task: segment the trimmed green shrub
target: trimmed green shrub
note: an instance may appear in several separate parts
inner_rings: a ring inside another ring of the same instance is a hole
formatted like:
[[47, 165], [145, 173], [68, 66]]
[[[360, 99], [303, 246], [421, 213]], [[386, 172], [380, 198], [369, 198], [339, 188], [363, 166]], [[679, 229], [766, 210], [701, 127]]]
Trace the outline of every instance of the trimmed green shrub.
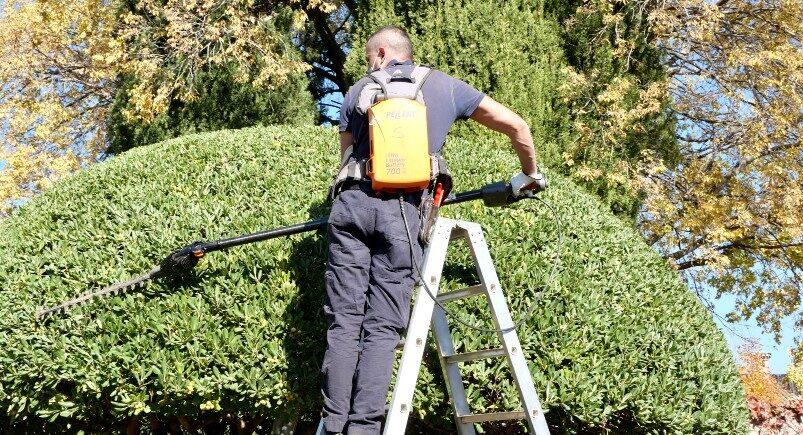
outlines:
[[[335, 129], [277, 126], [191, 135], [130, 151], [62, 181], [0, 223], [0, 425], [4, 430], [65, 431], [151, 428], [224, 430], [226, 424], [266, 425], [276, 418], [298, 417], [315, 422], [320, 404], [319, 386], [325, 324], [322, 311], [325, 244], [323, 233], [307, 233], [208, 255], [188, 280], [154, 282], [143, 290], [91, 303], [41, 325], [34, 321], [35, 309], [143, 272], [169, 252], [193, 240], [220, 238], [302, 221], [327, 213], [326, 189], [338, 160]], [[556, 283], [543, 285], [556, 255], [556, 225], [546, 209], [533, 200], [509, 208], [489, 209], [476, 202], [445, 208], [444, 215], [481, 222], [515, 318], [534, 303], [536, 308], [519, 333], [549, 422], [559, 432], [617, 431], [622, 432], [745, 433], [747, 414], [743, 392], [725, 341], [698, 300], [632, 229], [608, 213], [598, 201], [561, 177], [550, 173], [551, 187], [543, 196], [560, 212], [565, 237]], [[446, 146], [459, 192], [511, 176], [518, 164], [511, 150], [486, 143], [452, 140]], [[485, 361], [467, 365], [470, 400], [476, 412], [516, 407], [517, 399], [500, 361]], [[430, 351], [414, 401], [413, 418], [429, 433], [453, 428], [437, 362]], [[450, 250], [446, 288], [471, 284], [474, 273], [464, 247]], [[456, 344], [461, 351], [493, 347], [496, 338], [455, 327]], [[469, 322], [491, 325], [478, 300], [451, 303], [449, 310]], [[517, 428], [497, 425], [486, 430], [511, 433]]]

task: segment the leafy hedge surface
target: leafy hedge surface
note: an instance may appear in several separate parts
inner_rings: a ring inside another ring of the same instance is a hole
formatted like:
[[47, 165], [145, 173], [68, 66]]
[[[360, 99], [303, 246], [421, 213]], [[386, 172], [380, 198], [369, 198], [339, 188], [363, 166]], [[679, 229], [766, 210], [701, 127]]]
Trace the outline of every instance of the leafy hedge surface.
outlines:
[[[192, 240], [218, 238], [297, 222], [326, 213], [325, 190], [337, 161], [334, 129], [270, 127], [192, 135], [133, 150], [65, 180], [0, 223], [0, 424], [4, 428], [104, 430], [139, 424], [196, 427], [238, 418], [253, 425], [294, 414], [314, 421], [319, 405], [319, 370], [325, 327], [322, 312], [325, 243], [321, 234], [309, 233], [212, 254], [202, 261], [194, 278], [180, 282], [157, 282], [141, 292], [96, 302], [39, 326], [34, 320], [35, 309], [142, 272], [172, 250]], [[531, 291], [541, 292], [534, 313], [520, 333], [549, 422], [562, 432], [607, 431], [744, 433], [747, 416], [743, 393], [725, 342], [700, 303], [631, 229], [605, 212], [598, 202], [558, 176], [551, 176], [551, 189], [543, 196], [560, 210], [566, 234], [558, 283], [545, 289], [541, 285], [554, 257], [555, 224], [545, 209], [534, 200], [505, 209], [487, 209], [477, 202], [447, 208], [446, 215], [484, 223], [486, 235], [515, 317], [533, 302]], [[446, 146], [459, 191], [510, 176], [517, 168], [511, 150], [454, 140]], [[499, 360], [464, 365], [474, 373], [467, 380], [475, 412], [515, 407], [517, 400]], [[437, 361], [430, 354], [415, 399], [414, 414], [428, 430], [452, 428]], [[453, 250], [446, 272], [450, 288], [472, 283], [466, 248]], [[455, 330], [459, 349], [476, 349], [494, 346], [487, 335]], [[478, 301], [451, 303], [450, 310], [475, 323]], [[510, 431], [501, 425], [487, 429]]]

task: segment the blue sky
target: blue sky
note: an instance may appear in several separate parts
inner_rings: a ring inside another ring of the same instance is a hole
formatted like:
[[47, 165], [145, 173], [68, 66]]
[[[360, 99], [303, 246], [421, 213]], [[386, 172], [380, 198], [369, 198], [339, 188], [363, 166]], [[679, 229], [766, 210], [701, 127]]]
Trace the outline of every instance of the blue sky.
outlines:
[[735, 305], [736, 298], [730, 295], [726, 295], [717, 300], [712, 300], [715, 314], [711, 316], [721, 331], [722, 330], [735, 356], [737, 348], [747, 339], [758, 341], [762, 346], [764, 351], [770, 354], [769, 366], [772, 372], [778, 374], [786, 374], [791, 360], [789, 350], [794, 347], [794, 338], [796, 334], [793, 317], [787, 317], [782, 322], [782, 339], [780, 344], [776, 343], [772, 335], [763, 332], [761, 328], [752, 320], [747, 322], [733, 323], [724, 322], [723, 318], [731, 311]]

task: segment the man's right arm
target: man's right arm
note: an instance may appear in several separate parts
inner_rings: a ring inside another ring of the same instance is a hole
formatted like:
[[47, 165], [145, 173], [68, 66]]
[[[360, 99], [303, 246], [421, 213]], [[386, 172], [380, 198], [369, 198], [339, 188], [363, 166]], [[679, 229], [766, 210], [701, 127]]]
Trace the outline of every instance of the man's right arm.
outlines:
[[353, 134], [351, 130], [351, 121], [353, 110], [353, 87], [350, 87], [348, 91], [345, 95], [340, 107], [339, 122], [340, 139], [341, 159], [345, 157], [344, 155], [348, 148], [353, 145]]
[[346, 150], [353, 144], [353, 136], [352, 132], [348, 131], [341, 131], [340, 134], [340, 141], [341, 157], [345, 155]]
[[528, 125], [519, 115], [488, 96], [485, 95], [470, 117], [484, 126], [508, 136], [519, 159], [523, 173], [530, 176], [535, 176], [538, 172], [536, 162], [536, 154], [531, 133]]

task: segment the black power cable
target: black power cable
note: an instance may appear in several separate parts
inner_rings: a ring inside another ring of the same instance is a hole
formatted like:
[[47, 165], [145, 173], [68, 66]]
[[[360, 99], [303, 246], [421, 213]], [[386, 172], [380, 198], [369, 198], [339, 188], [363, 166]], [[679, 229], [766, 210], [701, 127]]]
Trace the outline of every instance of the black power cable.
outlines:
[[[410, 232], [409, 225], [404, 208], [404, 203], [403, 194], [399, 193], [399, 200], [400, 210], [405, 227], [410, 248], [411, 262], [413, 268], [418, 275], [418, 280], [428, 295], [439, 308], [443, 310], [445, 314], [464, 326], [476, 331], [487, 332], [505, 333], [519, 328], [532, 314], [536, 307], [535, 301], [538, 299], [536, 292], [532, 291], [534, 298], [524, 315], [510, 328], [500, 330], [495, 328], [492, 329], [476, 326], [462, 320], [448, 311], [432, 292], [423, 276], [423, 272], [420, 267], [415, 258], [413, 240]], [[558, 264], [563, 241], [563, 230], [559, 215], [553, 206], [539, 197], [534, 196], [530, 197], [537, 200], [546, 206], [551, 212], [557, 227], [557, 241], [556, 256], [551, 268], [549, 276], [545, 284], [545, 288], [550, 287], [554, 282], [556, 277]]]

